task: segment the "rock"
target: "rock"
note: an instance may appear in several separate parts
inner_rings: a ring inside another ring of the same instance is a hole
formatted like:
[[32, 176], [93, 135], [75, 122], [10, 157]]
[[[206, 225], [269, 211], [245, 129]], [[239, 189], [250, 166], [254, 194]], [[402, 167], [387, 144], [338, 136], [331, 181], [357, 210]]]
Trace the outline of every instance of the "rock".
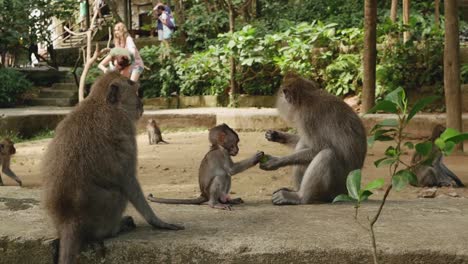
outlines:
[[419, 192], [418, 197], [421, 198], [432, 198], [436, 197], [437, 189], [438, 188], [427, 188], [429, 189], [424, 189]]
[[446, 194], [449, 196], [452, 197], [460, 197], [460, 195], [456, 192], [450, 192]]

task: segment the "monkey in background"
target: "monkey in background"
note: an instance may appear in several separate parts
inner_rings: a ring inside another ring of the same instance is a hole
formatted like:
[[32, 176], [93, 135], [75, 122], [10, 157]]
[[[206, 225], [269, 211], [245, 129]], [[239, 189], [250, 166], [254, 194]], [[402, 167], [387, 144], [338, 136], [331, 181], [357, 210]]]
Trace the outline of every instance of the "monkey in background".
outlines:
[[[441, 151], [436, 147], [434, 143], [437, 138], [444, 132], [446, 128], [441, 124], [434, 126], [430, 140], [433, 144], [431, 156], [433, 157], [432, 164], [430, 165], [421, 164], [417, 165], [413, 168], [413, 172], [416, 176], [418, 181], [418, 186], [423, 187], [432, 187], [434, 186], [439, 187], [443, 186], [464, 187], [464, 185], [458, 177], [444, 165], [443, 160], [443, 155]], [[422, 160], [423, 156], [416, 152], [412, 155], [411, 165], [414, 165], [418, 163]]]
[[347, 192], [346, 185], [346, 177], [352, 170], [361, 169], [364, 163], [367, 150], [366, 133], [360, 117], [341, 99], [321, 89], [317, 83], [290, 73], [285, 75], [277, 97], [277, 106], [279, 114], [286, 120], [292, 122], [299, 134], [292, 134], [269, 130], [265, 135], [267, 140], [287, 145], [295, 149], [292, 154], [282, 157], [276, 157], [265, 154], [265, 162], [260, 163], [260, 168], [264, 170], [274, 170], [286, 166], [293, 166], [293, 174], [295, 185], [294, 191], [283, 187], [272, 194], [272, 202], [276, 205], [292, 205], [331, 202], [336, 196]]
[[55, 136], [49, 145], [42, 163], [42, 173], [44, 177], [45, 207], [52, 219], [59, 236], [58, 264], [72, 264], [76, 262], [80, 249], [85, 243], [98, 242], [135, 227], [133, 220], [130, 216], [122, 217], [129, 201], [149, 224], [155, 228], [177, 230], [184, 227], [167, 223], [157, 217], [146, 200], [137, 178], [137, 161], [136, 122], [143, 114], [143, 104], [137, 94], [138, 85], [134, 82], [116, 72], [111, 72], [102, 76], [94, 83], [89, 96], [82, 102], [57, 126]]
[[[2, 168], [2, 172], [6, 175], [11, 178], [19, 184], [19, 186], [22, 186], [22, 182], [17, 176], [10, 168], [10, 166], [11, 156], [15, 154], [16, 150], [14, 146], [14, 142], [9, 139], [10, 138], [4, 138], [0, 143], [0, 159]], [[0, 186], [4, 186], [1, 176], [1, 172], [0, 175]]]
[[161, 142], [167, 144], [169, 143], [164, 140], [163, 140], [161, 131], [156, 122], [154, 119], [149, 119], [148, 122], [147, 127], [146, 125], [148, 135], [149, 143], [150, 145], [155, 144], [157, 144]]
[[210, 207], [218, 209], [231, 210], [231, 204], [239, 204], [244, 202], [241, 198], [232, 199], [229, 195], [231, 186], [231, 177], [248, 169], [256, 165], [263, 156], [263, 152], [258, 152], [248, 159], [235, 163], [230, 156], [236, 156], [240, 150], [238, 146], [239, 140], [238, 134], [226, 124], [221, 124], [209, 130], [209, 141], [211, 145], [210, 149], [202, 161], [199, 168], [199, 185], [201, 193], [198, 198], [188, 199], [173, 199], [157, 198], [149, 193], [148, 199], [153, 202], [172, 204], [201, 204], [207, 202]]

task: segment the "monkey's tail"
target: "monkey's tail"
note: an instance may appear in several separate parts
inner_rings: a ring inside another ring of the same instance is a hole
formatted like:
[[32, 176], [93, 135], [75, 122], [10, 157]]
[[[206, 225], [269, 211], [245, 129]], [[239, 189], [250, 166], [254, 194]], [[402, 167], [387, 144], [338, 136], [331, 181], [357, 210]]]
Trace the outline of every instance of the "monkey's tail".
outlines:
[[171, 204], [201, 204], [208, 201], [209, 200], [202, 196], [197, 197], [199, 198], [187, 199], [175, 199], [157, 198], [155, 197], [150, 193], [147, 198], [150, 201], [158, 203]]
[[75, 263], [81, 247], [81, 239], [78, 234], [76, 227], [76, 225], [72, 224], [64, 224], [61, 229], [60, 234], [59, 258], [58, 261], [59, 264], [73, 264]]
[[168, 142], [162, 139], [161, 140], [160, 142], [166, 144], [170, 144]]

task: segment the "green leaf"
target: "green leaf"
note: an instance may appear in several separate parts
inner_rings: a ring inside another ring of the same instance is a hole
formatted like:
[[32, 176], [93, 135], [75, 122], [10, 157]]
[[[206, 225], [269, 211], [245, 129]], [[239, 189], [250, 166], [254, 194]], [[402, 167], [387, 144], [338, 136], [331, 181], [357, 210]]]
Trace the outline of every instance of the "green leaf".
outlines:
[[430, 153], [432, 149], [432, 142], [428, 141], [424, 142], [416, 144], [415, 148], [417, 152], [418, 153], [424, 156], [428, 156]]
[[409, 149], [411, 150], [414, 149], [414, 144], [411, 142], [405, 142], [404, 145], [405, 146]]
[[449, 138], [445, 140], [446, 142], [449, 141], [454, 143], [457, 144], [466, 140], [468, 140], [468, 133], [462, 133], [464, 134], [460, 134]]
[[373, 194], [371, 191], [367, 190], [363, 190], [360, 195], [359, 200], [359, 202], [366, 201], [368, 198], [369, 197]]
[[380, 159], [374, 162], [374, 165], [378, 168], [385, 165], [389, 165], [395, 163], [396, 161], [396, 160], [392, 158], [388, 158], [387, 157]]
[[347, 187], [348, 193], [350, 197], [356, 199], [354, 200], [358, 200], [359, 196], [360, 187], [361, 181], [361, 170], [356, 170], [352, 171], [348, 174], [347, 179], [346, 185]]
[[380, 101], [372, 108], [367, 112], [367, 114], [371, 113], [375, 113], [378, 111], [383, 111], [391, 113], [397, 113], [397, 105], [391, 101], [383, 100], [381, 101]]
[[407, 100], [406, 99], [405, 91], [404, 91], [402, 87], [400, 87], [396, 89], [388, 94], [384, 99], [388, 101], [393, 102], [396, 106], [398, 110], [398, 107], [403, 108], [403, 101]]
[[449, 155], [452, 153], [456, 145], [456, 143], [451, 141], [447, 141], [446, 143], [445, 141], [445, 148], [443, 149], [444, 155], [448, 156]]
[[446, 145], [443, 139], [441, 138], [437, 138], [434, 143], [435, 143], [435, 144], [439, 149], [443, 150], [445, 149], [445, 145]]
[[369, 191], [381, 188], [382, 186], [383, 188], [384, 183], [384, 179], [380, 178], [381, 179], [377, 179], [369, 183], [368, 183], [364, 189], [365, 190], [369, 190]]
[[411, 110], [406, 120], [406, 122], [409, 122], [414, 116], [415, 115], [425, 107], [436, 100], [439, 99], [439, 96], [430, 96], [421, 99], [417, 101]]
[[446, 141], [450, 138], [452, 138], [456, 136], [460, 135], [460, 132], [455, 129], [451, 128], [447, 128], [440, 136], [440, 138], [444, 140], [445, 141]]
[[345, 194], [341, 194], [337, 196], [336, 196], [332, 202], [332, 203], [341, 202], [356, 202], [357, 200], [352, 198]]
[[386, 149], [385, 154], [388, 157], [392, 157], [392, 158], [396, 157], [398, 153], [397, 152], [395, 148], [396, 147], [390, 146]]
[[415, 175], [411, 171], [407, 170], [399, 170], [392, 178], [392, 186], [396, 189], [394, 190], [398, 191], [402, 190], [408, 183], [415, 185], [417, 184], [417, 179]]

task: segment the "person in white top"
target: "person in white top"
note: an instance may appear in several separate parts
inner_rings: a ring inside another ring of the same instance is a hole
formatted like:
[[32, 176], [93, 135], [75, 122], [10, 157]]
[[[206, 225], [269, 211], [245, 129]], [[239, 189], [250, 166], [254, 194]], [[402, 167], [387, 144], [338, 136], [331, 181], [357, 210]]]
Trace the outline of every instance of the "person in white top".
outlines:
[[[132, 56], [133, 62], [131, 66], [131, 70], [130, 79], [133, 81], [137, 82], [140, 76], [144, 69], [143, 61], [135, 44], [132, 38], [128, 33], [126, 26], [120, 22], [114, 26], [114, 44], [116, 48], [124, 48], [128, 50]], [[111, 54], [109, 54], [100, 64], [99, 68], [104, 71], [106, 70], [106, 67], [101, 67], [101, 63], [111, 61]]]

